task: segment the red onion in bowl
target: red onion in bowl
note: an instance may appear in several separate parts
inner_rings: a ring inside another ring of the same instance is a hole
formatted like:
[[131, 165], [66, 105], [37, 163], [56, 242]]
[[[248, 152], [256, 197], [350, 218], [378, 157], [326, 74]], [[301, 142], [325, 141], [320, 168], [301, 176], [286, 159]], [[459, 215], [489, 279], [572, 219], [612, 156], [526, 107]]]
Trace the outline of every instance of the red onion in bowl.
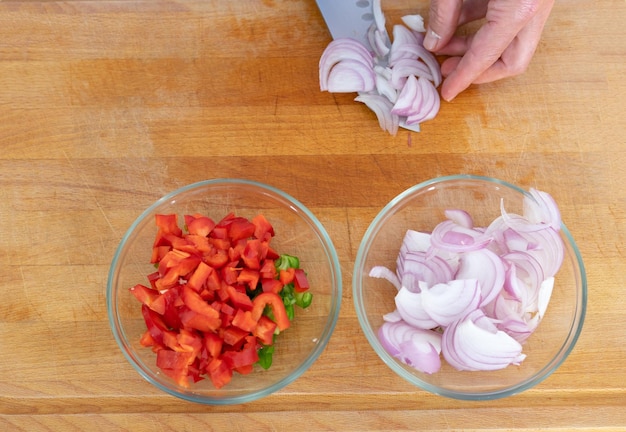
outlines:
[[563, 260], [565, 246], [554, 226], [560, 226], [560, 214], [551, 196], [534, 189], [524, 205], [524, 215], [508, 214], [501, 203], [501, 215], [487, 227], [476, 227], [469, 212], [459, 209], [447, 209], [444, 213], [445, 219], [436, 225], [431, 233], [408, 230], [405, 235], [396, 262], [396, 271], [378, 265], [371, 270], [370, 276], [388, 280], [398, 289], [395, 299], [396, 311], [385, 315], [386, 321], [378, 335], [384, 339], [383, 345], [392, 347], [389, 353], [409, 365], [419, 365], [418, 370], [434, 373], [432, 358], [433, 350], [427, 346], [411, 343], [406, 335], [411, 327], [418, 332], [428, 331], [443, 335], [440, 352], [447, 363], [459, 370], [497, 370], [523, 361], [522, 345], [538, 326], [548, 307], [555, 276]]

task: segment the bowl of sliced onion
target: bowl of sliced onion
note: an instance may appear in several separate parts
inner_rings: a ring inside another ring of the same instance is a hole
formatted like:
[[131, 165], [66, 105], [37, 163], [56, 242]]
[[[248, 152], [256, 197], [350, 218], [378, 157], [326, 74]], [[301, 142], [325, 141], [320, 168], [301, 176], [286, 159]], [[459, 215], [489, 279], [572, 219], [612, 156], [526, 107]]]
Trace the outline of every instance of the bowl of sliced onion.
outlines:
[[538, 384], [555, 371], [565, 360], [574, 347], [583, 327], [587, 298], [587, 284], [583, 260], [573, 237], [562, 221], [560, 209], [550, 193], [532, 188], [526, 190], [498, 179], [471, 175], [457, 175], [432, 179], [411, 187], [394, 198], [380, 211], [366, 231], [358, 251], [353, 274], [353, 296], [359, 322], [368, 341], [382, 361], [401, 377], [424, 390], [441, 396], [466, 400], [490, 400], [517, 394]]

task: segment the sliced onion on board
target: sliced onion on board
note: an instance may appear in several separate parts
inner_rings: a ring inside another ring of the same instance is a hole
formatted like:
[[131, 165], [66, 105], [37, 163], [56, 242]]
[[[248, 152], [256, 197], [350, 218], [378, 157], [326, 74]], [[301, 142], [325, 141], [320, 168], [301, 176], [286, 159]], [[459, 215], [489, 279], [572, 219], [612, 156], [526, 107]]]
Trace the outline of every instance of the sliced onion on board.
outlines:
[[385, 28], [385, 18], [379, 0], [374, 0], [373, 5], [374, 22], [368, 31], [367, 38], [372, 48], [372, 53], [362, 43], [350, 38], [339, 38], [331, 42], [324, 51], [319, 61], [319, 72], [320, 90], [335, 93], [360, 93], [354, 100], [363, 103], [377, 115], [380, 128], [396, 136], [399, 126], [419, 133], [421, 123], [435, 118], [440, 108], [440, 98], [437, 88], [442, 82], [440, 67], [434, 55], [424, 48], [423, 41], [425, 31], [422, 17], [418, 15], [408, 15], [402, 18], [403, 24], [393, 25], [393, 43]]

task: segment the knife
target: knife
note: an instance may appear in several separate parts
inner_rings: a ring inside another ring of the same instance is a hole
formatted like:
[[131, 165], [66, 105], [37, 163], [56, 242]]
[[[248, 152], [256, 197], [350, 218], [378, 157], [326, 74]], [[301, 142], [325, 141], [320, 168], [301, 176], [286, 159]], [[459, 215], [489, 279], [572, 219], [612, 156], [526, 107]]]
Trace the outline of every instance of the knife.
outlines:
[[368, 31], [374, 22], [373, 9], [371, 0], [316, 0], [317, 5], [324, 19], [333, 39], [337, 39], [347, 37], [355, 39], [363, 44], [369, 49], [371, 48], [367, 35]]

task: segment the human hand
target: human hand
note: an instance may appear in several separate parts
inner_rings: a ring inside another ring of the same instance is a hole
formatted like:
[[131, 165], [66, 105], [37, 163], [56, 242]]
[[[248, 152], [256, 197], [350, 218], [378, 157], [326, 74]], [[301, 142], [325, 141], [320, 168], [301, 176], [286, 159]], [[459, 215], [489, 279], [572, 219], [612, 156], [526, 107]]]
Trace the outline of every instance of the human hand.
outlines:
[[[426, 48], [436, 54], [449, 56], [441, 65], [442, 74], [445, 78], [441, 90], [442, 99], [450, 101], [472, 84], [486, 83], [523, 73], [532, 59], [545, 24], [553, 7], [554, 0], [431, 0], [429, 23], [424, 44]], [[457, 27], [482, 18], [487, 19], [476, 33], [466, 36], [454, 36]]]

